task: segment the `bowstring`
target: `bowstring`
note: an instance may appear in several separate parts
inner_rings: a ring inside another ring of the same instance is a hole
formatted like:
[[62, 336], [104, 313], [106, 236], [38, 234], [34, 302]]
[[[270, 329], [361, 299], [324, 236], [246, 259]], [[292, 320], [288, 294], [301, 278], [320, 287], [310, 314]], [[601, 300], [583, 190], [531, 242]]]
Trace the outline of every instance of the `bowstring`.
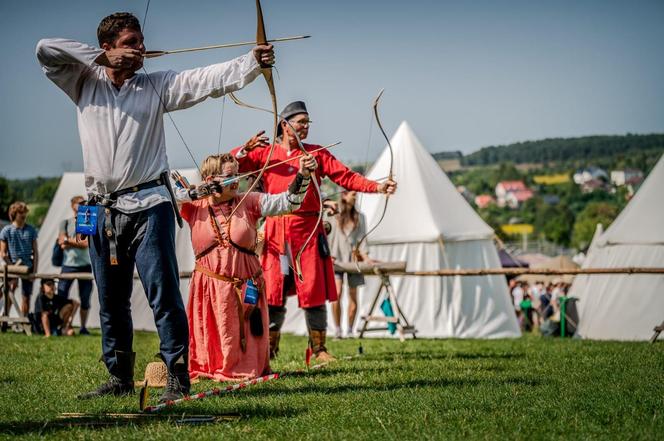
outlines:
[[374, 121], [373, 112], [370, 108], [370, 121], [367, 146], [365, 158], [364, 162], [365, 170], [365, 176], [368, 169], [369, 154], [370, 150], [372, 137], [373, 127]]
[[143, 23], [142, 28], [144, 34], [146, 26], [146, 21], [150, 5], [150, 0], [147, 0], [147, 2], [143, 20]]
[[[371, 145], [373, 129], [374, 119], [373, 112], [371, 108], [369, 112], [370, 123], [369, 125], [368, 138], [365, 158], [363, 163], [364, 171], [363, 173], [366, 177], [369, 167], [369, 156]], [[365, 193], [361, 193], [357, 204], [361, 204], [364, 194]]]
[[219, 130], [218, 143], [218, 147], [217, 154], [219, 155], [221, 150], [221, 146], [223, 127], [225, 109], [226, 95], [224, 95], [222, 99], [221, 113]]
[[[200, 174], [201, 173], [201, 169], [192, 152], [185, 140], [181, 132], [174, 119], [168, 110], [166, 105], [161, 95], [158, 91], [151, 78], [147, 70], [144, 65], [142, 68], [150, 85], [157, 96], [164, 111], [164, 112], [169, 118], [179, 137], [186, 149], [190, 157], [194, 163]], [[150, 0], [147, 0], [146, 8], [143, 20], [143, 24], [142, 29], [144, 34], [145, 29], [145, 25], [147, 18], [149, 10], [150, 4]]]
[[169, 118], [178, 135], [199, 172], [201, 172], [200, 167], [187, 143], [186, 142], [181, 132], [174, 119], [168, 110], [164, 101], [161, 95], [152, 81], [146, 68], [143, 66], [143, 70], [153, 90], [157, 96], [163, 108], [164, 112]]

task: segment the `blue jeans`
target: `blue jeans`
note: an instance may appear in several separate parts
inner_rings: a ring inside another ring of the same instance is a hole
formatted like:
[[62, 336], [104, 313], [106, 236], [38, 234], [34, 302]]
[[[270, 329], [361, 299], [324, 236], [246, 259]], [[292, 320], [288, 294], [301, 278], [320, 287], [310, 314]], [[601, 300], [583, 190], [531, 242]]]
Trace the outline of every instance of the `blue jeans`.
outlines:
[[[91, 280], [77, 279], [78, 283], [81, 310], [90, 310], [90, 298], [93, 285]], [[74, 280], [68, 279], [60, 279], [58, 282], [58, 295], [68, 299], [70, 289], [73, 284]], [[84, 272], [91, 272], [91, 265], [85, 265], [83, 266], [62, 266], [61, 273], [62, 274]]]
[[126, 214], [111, 209], [111, 219], [116, 232], [118, 265], [110, 265], [109, 241], [104, 230], [105, 221], [104, 208], [100, 207], [98, 232], [94, 237], [90, 237], [90, 255], [99, 297], [103, 358], [109, 372], [113, 375], [120, 376], [115, 351], [132, 352], [133, 324], [130, 310], [134, 268], [136, 267], [154, 316], [156, 326], [160, 339], [160, 351], [168, 368], [172, 372], [176, 362], [182, 357], [186, 364], [188, 359], [188, 324], [179, 286], [179, 276], [175, 248], [175, 219], [170, 203], [162, 203], [156, 206], [136, 213]]

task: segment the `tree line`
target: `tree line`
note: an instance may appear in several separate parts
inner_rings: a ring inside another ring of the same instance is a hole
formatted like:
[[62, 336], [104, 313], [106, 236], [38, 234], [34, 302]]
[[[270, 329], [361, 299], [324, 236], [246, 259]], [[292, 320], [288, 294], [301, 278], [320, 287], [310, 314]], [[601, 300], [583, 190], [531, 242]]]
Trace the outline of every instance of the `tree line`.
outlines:
[[39, 177], [35, 178], [10, 180], [0, 176], [0, 220], [8, 220], [8, 209], [11, 204], [16, 201], [22, 201], [31, 204], [41, 204], [36, 210], [29, 214], [29, 222], [40, 224], [34, 220], [41, 220], [46, 213], [48, 206], [53, 198], [60, 182], [60, 177], [51, 178]]
[[629, 134], [623, 135], [610, 135], [590, 136], [571, 138], [552, 138], [534, 141], [528, 141], [506, 145], [485, 147], [475, 152], [462, 157], [460, 162], [466, 166], [489, 165], [507, 162], [518, 164], [523, 163], [568, 163], [576, 161], [582, 161], [586, 162], [619, 156], [623, 157], [627, 167], [642, 168], [630, 158], [636, 153], [657, 155], [664, 151], [664, 134]]

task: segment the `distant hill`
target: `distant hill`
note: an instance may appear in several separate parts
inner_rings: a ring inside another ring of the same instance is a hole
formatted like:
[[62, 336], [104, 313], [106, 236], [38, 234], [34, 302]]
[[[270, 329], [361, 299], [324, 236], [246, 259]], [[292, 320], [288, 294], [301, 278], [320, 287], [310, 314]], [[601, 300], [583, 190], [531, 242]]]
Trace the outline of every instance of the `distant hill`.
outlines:
[[432, 155], [436, 161], [447, 160], [453, 160], [457, 159], [461, 160], [463, 157], [463, 155], [461, 151], [442, 151], [444, 152], [440, 152], [432, 154]]
[[628, 134], [627, 135], [611, 136], [602, 135], [571, 138], [555, 138], [533, 141], [529, 141], [500, 146], [491, 146], [482, 148], [478, 151], [463, 157], [461, 161], [463, 166], [488, 165], [505, 162], [520, 163], [534, 163], [563, 162], [579, 160], [586, 161], [639, 152], [651, 152], [655, 154], [664, 151], [664, 134], [648, 134], [644, 135]]

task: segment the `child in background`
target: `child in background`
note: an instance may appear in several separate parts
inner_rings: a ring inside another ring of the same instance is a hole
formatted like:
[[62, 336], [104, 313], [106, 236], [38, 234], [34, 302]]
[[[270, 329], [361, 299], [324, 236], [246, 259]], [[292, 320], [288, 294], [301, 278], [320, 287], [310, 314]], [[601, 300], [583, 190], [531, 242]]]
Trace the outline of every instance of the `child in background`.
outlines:
[[[27, 205], [24, 202], [18, 201], [10, 205], [8, 212], [9, 218], [12, 223], [4, 227], [0, 232], [0, 257], [6, 264], [23, 265], [27, 266], [30, 273], [36, 273], [38, 260], [37, 230], [26, 222], [29, 210]], [[31, 279], [21, 279], [22, 295], [20, 306], [21, 315], [27, 316], [29, 312], [30, 298], [32, 294], [33, 283]], [[8, 288], [13, 293], [18, 285], [18, 279], [13, 278], [8, 280]]]
[[46, 337], [50, 337], [53, 329], [59, 335], [74, 336], [74, 331], [71, 325], [74, 316], [80, 304], [74, 300], [55, 295], [55, 287], [53, 279], [42, 279], [40, 291], [35, 310], [40, 312], [41, 321], [44, 331]]

